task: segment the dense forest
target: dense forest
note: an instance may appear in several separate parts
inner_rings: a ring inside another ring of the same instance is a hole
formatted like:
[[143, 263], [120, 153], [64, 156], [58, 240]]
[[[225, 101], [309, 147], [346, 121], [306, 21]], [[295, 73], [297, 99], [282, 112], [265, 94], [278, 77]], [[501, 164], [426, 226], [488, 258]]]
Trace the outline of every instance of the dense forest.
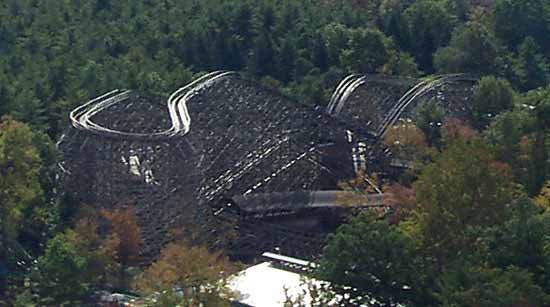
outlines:
[[491, 74], [508, 79], [517, 90], [526, 91], [547, 84], [547, 67], [550, 54], [547, 2], [543, 1], [488, 1], [485, 6], [475, 6], [468, 0], [418, 1], [401, 0], [389, 1], [137, 1], [30, 1], [8, 0], [1, 4], [0, 84], [1, 114], [8, 114], [55, 138], [64, 124], [67, 110], [84, 100], [114, 88], [144, 89], [164, 94], [190, 80], [195, 73], [216, 70], [242, 70], [310, 103], [321, 102], [341, 78], [351, 72], [408, 75], [420, 75], [445, 72], [469, 72], [486, 75]]
[[[137, 262], [139, 236], [131, 211], [93, 212], [64, 198], [56, 183], [56, 163], [59, 157], [54, 144], [68, 124], [67, 112], [84, 101], [115, 88], [136, 89], [163, 96], [201, 74], [216, 70], [238, 70], [309, 105], [325, 105], [338, 82], [351, 73], [428, 77], [435, 74], [460, 72], [479, 76], [468, 123], [449, 119], [438, 129], [429, 124], [442, 118], [436, 107], [427, 107], [417, 122], [401, 131], [403, 140], [395, 151], [413, 152], [417, 162], [396, 182], [382, 185], [396, 197], [388, 201], [392, 215], [381, 212], [358, 215], [332, 235], [317, 276], [356, 288], [386, 307], [401, 301], [407, 306], [550, 306], [550, 39], [550, 3], [546, 0], [298, 0], [127, 0], [5, 0], [0, 3], [0, 207], [0, 306], [78, 306], [107, 283], [115, 288], [150, 293], [199, 279], [205, 281], [224, 280], [232, 265], [224, 256], [199, 247], [187, 247], [184, 242], [168, 245], [156, 263], [139, 274], [130, 272]], [[180, 269], [186, 265], [173, 260], [179, 258], [193, 259], [212, 270]], [[217, 293], [194, 293], [211, 306], [223, 305]], [[169, 292], [157, 305], [172, 306], [179, 298]], [[98, 234], [98, 224], [108, 224], [110, 235]], [[168, 277], [158, 272], [171, 269], [175, 273]], [[33, 264], [17, 262], [22, 258], [35, 260]], [[183, 306], [196, 306], [182, 301]]]

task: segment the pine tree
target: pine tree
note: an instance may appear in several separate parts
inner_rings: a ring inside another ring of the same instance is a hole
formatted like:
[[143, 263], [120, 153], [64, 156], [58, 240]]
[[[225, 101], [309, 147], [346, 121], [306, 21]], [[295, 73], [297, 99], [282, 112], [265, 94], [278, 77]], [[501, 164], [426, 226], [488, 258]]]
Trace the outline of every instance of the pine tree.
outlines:
[[548, 80], [548, 64], [545, 58], [540, 52], [540, 48], [536, 42], [532, 37], [527, 37], [519, 47], [518, 56], [514, 66], [517, 77], [523, 90], [530, 90], [547, 84]]
[[279, 59], [278, 68], [278, 77], [282, 82], [287, 83], [292, 80], [296, 66], [296, 62], [297, 52], [294, 46], [294, 44], [288, 36], [287, 38], [283, 39], [282, 46], [279, 52], [278, 59]]
[[327, 71], [330, 65], [329, 60], [328, 50], [327, 49], [326, 44], [323, 38], [320, 34], [317, 34], [313, 40], [312, 47], [311, 46], [312, 54], [312, 63], [323, 73]]
[[254, 41], [254, 45], [252, 53], [248, 67], [249, 71], [254, 75], [261, 77], [269, 75], [273, 75], [274, 69], [275, 52], [272, 39], [269, 34], [262, 32], [256, 37]]

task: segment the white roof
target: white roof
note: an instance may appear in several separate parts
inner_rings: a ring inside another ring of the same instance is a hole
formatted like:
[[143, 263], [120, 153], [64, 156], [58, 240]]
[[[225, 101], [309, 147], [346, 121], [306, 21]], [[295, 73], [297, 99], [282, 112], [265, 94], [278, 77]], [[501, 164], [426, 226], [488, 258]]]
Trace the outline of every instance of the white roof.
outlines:
[[[311, 269], [317, 268], [315, 263], [277, 254], [267, 252], [262, 255], [271, 261], [262, 263], [248, 268], [229, 279], [228, 287], [237, 297], [236, 301], [243, 304], [254, 307], [283, 307], [288, 296], [294, 300], [303, 295], [303, 302], [305, 306], [311, 307], [312, 299], [310, 294], [309, 287], [313, 286], [319, 290], [331, 285], [327, 282], [310, 278], [295, 272], [285, 270], [285, 267], [279, 268], [275, 266], [276, 261], [288, 266], [286, 269], [297, 269], [297, 272], [303, 271], [305, 273]], [[342, 302], [349, 299], [349, 294], [340, 295], [333, 292], [334, 296], [327, 306], [323, 307], [337, 306]], [[352, 289], [349, 287], [343, 287], [343, 289]], [[370, 303], [377, 303], [374, 299]], [[285, 289], [287, 290], [286, 296]]]
[[309, 296], [309, 292], [304, 284], [304, 278], [299, 274], [275, 268], [270, 262], [265, 262], [246, 269], [231, 279], [228, 287], [240, 297], [239, 302], [248, 305], [255, 307], [284, 307], [285, 298], [286, 300], [284, 289], [288, 288], [288, 293], [291, 297], [295, 298], [306, 291], [305, 303], [309, 304], [311, 300]]

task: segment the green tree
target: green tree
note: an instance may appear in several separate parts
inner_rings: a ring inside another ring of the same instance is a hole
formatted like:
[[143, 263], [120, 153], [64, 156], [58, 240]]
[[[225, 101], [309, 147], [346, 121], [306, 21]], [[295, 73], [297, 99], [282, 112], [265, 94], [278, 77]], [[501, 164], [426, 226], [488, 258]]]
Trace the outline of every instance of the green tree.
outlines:
[[303, 78], [300, 84], [295, 84], [293, 91], [294, 93], [298, 93], [298, 96], [303, 98], [302, 102], [312, 106], [317, 105], [323, 105], [323, 101], [325, 101], [325, 98], [323, 90], [323, 81], [322, 76], [317, 73], [311, 73], [315, 71], [314, 69], [310, 74]]
[[540, 306], [544, 301], [544, 293], [541, 288], [534, 283], [532, 274], [516, 267], [510, 267], [505, 270], [479, 267], [466, 263], [459, 263], [452, 268], [446, 271], [439, 279], [437, 283], [437, 293], [436, 295], [439, 305], [447, 307], [456, 306], [477, 306], [500, 307], [525, 306]]
[[11, 111], [12, 106], [10, 100], [12, 96], [10, 92], [10, 87], [6, 84], [8, 84], [6, 78], [2, 75], [0, 75], [0, 117], [6, 116], [8, 112]]
[[[41, 198], [43, 194], [39, 180], [39, 174], [41, 162], [39, 153], [33, 144], [33, 134], [29, 127], [5, 116], [0, 124], [0, 263], [0, 267], [13, 264], [9, 251], [19, 248], [16, 242], [24, 212], [31, 204]], [[0, 282], [0, 291], [2, 284]]]
[[266, 33], [270, 33], [275, 25], [277, 21], [277, 16], [275, 12], [275, 9], [272, 4], [266, 0], [260, 8], [260, 19], [260, 31]]
[[445, 0], [447, 8], [452, 15], [460, 21], [462, 22], [466, 22], [470, 16], [468, 15], [470, 14], [472, 9], [473, 1], [467, 0]]
[[450, 260], [460, 258], [468, 258], [472, 253], [483, 229], [492, 225], [499, 225], [503, 223], [506, 217], [507, 208], [511, 201], [514, 186], [507, 166], [494, 160], [488, 145], [479, 138], [475, 137], [468, 141], [459, 138], [451, 141], [444, 151], [435, 157], [435, 161], [423, 169], [418, 179], [413, 185], [416, 195], [418, 206], [412, 213], [411, 218], [402, 225], [411, 237], [415, 238], [426, 252], [434, 257], [441, 268]]
[[254, 45], [251, 57], [248, 66], [251, 73], [256, 76], [261, 77], [268, 75], [273, 75], [274, 71], [275, 59], [275, 51], [274, 46], [271, 35], [264, 33], [262, 33], [256, 37], [254, 41]]
[[361, 294], [368, 295], [369, 299], [373, 298], [385, 304], [408, 301], [418, 292], [422, 292], [421, 281], [425, 276], [421, 269], [422, 265], [416, 257], [413, 241], [396, 228], [389, 225], [388, 221], [379, 219], [375, 214], [361, 214], [348, 224], [340, 226], [336, 233], [330, 237], [329, 242], [320, 265], [318, 276], [322, 279], [341, 285], [356, 287]]
[[[233, 294], [225, 288], [227, 279], [234, 271], [234, 266], [221, 253], [212, 253], [202, 247], [192, 247], [185, 243], [171, 243], [164, 247], [158, 260], [151, 264], [136, 281], [136, 286], [142, 293], [150, 295], [156, 292], [162, 292], [156, 303], [152, 303], [151, 306], [183, 306], [187, 307], [210, 306], [216, 307], [229, 306], [227, 298], [231, 298]], [[175, 293], [176, 288], [182, 289], [183, 295]], [[225, 295], [225, 300], [220, 295]]]
[[[304, 77], [311, 75], [311, 72], [315, 71], [315, 66], [308, 60], [303, 57], [298, 57], [296, 61], [296, 65], [294, 73], [294, 80], [298, 82], [302, 82]], [[300, 96], [306, 98], [308, 97], [306, 96]], [[317, 89], [320, 90], [322, 89]]]
[[550, 215], [547, 210], [542, 210], [529, 199], [523, 198], [515, 202], [510, 217], [502, 226], [488, 228], [483, 239], [483, 246], [484, 257], [491, 266], [498, 268], [505, 269], [511, 266], [519, 267], [528, 271], [533, 275], [533, 280], [547, 292], [550, 290], [550, 278], [548, 274], [550, 267], [548, 244], [549, 242], [548, 233], [550, 230]]
[[548, 64], [546, 59], [540, 52], [540, 48], [536, 42], [532, 37], [527, 37], [519, 47], [518, 53], [518, 57], [514, 64], [514, 70], [517, 76], [520, 85], [523, 90], [527, 90], [534, 89], [538, 87], [546, 85], [548, 82]]
[[492, 12], [494, 23], [494, 31], [498, 37], [508, 45], [511, 49], [515, 49], [523, 41], [525, 37], [529, 36], [533, 37], [538, 44], [542, 46], [547, 53], [549, 51], [550, 44], [547, 39], [550, 35], [550, 29], [546, 26], [550, 16], [550, 2], [543, 0], [518, 0], [514, 1], [502, 0], [495, 0], [492, 6]]
[[59, 154], [52, 140], [44, 132], [33, 132], [33, 144], [40, 158], [41, 163], [38, 175], [38, 179], [42, 192], [41, 197], [38, 197], [24, 209], [19, 226], [19, 240], [25, 247], [30, 252], [34, 254], [42, 251], [43, 246], [53, 233], [62, 227], [60, 219], [58, 194], [59, 188], [59, 182], [57, 178], [59, 170], [58, 168]]
[[434, 146], [439, 146], [441, 141], [441, 127], [443, 123], [444, 115], [444, 111], [436, 104], [432, 102], [428, 102], [420, 105], [417, 111], [416, 117], [416, 123], [417, 127], [421, 129], [424, 134], [425, 135], [429, 145]]
[[434, 56], [434, 64], [437, 70], [444, 73], [461, 72], [466, 72], [486, 74], [493, 74], [497, 72], [499, 64], [499, 46], [494, 36], [484, 24], [478, 21], [471, 21], [455, 30], [448, 46], [437, 50]]
[[341, 57], [341, 61], [348, 71], [352, 72], [373, 73], [388, 61], [388, 50], [386, 45], [387, 38], [379, 30], [359, 28], [351, 31], [348, 49], [343, 51]]
[[398, 0], [383, 0], [380, 4], [378, 14], [378, 23], [381, 27], [386, 35], [393, 37], [396, 42], [399, 46], [404, 47], [407, 41], [407, 34], [403, 27], [403, 12], [405, 8], [406, 1]]
[[529, 106], [534, 107], [535, 122], [533, 128], [532, 138], [533, 143], [531, 147], [531, 167], [528, 174], [532, 177], [528, 190], [531, 195], [536, 195], [546, 180], [550, 179], [550, 163], [548, 158], [550, 155], [550, 139], [548, 131], [550, 131], [550, 88], [547, 87], [529, 92], [522, 100], [524, 104]]
[[433, 61], [432, 56], [435, 51], [449, 42], [454, 26], [452, 17], [447, 10], [442, 1], [425, 0], [421, 0], [415, 2], [405, 10], [404, 15], [405, 30], [409, 40], [408, 44], [421, 70], [427, 72], [433, 72]]
[[380, 70], [381, 74], [385, 74], [401, 76], [416, 77], [420, 75], [420, 72], [416, 63], [414, 59], [410, 54], [402, 52], [392, 49], [390, 52], [389, 58], [387, 62]]
[[86, 280], [83, 280], [88, 264], [88, 260], [84, 257], [78, 254], [76, 246], [69, 240], [65, 234], [59, 234], [48, 242], [44, 255], [39, 258], [31, 277], [32, 286], [39, 296], [39, 304], [49, 306], [73, 306], [80, 303], [90, 292], [90, 286]]
[[486, 127], [492, 119], [502, 112], [511, 109], [514, 103], [515, 93], [508, 81], [491, 77], [484, 77], [479, 81], [474, 90], [474, 95], [472, 99], [469, 112], [471, 121], [474, 126], [479, 129], [482, 129]]
[[235, 34], [240, 37], [244, 45], [244, 49], [249, 49], [249, 44], [252, 40], [252, 31], [253, 29], [252, 24], [253, 12], [250, 5], [247, 1], [242, 1], [239, 5], [233, 18], [233, 26]]
[[297, 52], [292, 41], [288, 38], [283, 40], [281, 48], [279, 52], [279, 62], [277, 66], [278, 68], [278, 79], [285, 83], [290, 82], [295, 72], [296, 64]]
[[498, 159], [512, 165], [513, 167], [520, 154], [520, 144], [522, 138], [533, 125], [534, 121], [529, 111], [525, 110], [514, 110], [505, 112], [498, 117], [485, 132], [487, 138], [491, 144], [495, 147]]
[[330, 62], [337, 66], [340, 62], [341, 52], [348, 48], [349, 43], [350, 29], [340, 23], [330, 23], [325, 26], [321, 31], [327, 46]]
[[327, 48], [324, 40], [320, 34], [317, 34], [313, 40], [311, 48], [312, 52], [312, 63], [324, 73], [328, 70], [329, 66], [329, 57]]

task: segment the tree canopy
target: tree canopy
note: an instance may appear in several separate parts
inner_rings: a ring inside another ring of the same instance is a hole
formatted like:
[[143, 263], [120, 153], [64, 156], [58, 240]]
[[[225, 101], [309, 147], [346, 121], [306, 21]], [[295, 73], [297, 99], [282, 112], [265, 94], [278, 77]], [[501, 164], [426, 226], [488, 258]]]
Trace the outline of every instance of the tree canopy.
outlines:
[[[412, 167], [397, 179], [393, 173], [376, 176], [387, 195], [385, 209], [352, 218], [332, 236], [321, 261], [320, 276], [364, 291], [384, 306], [403, 301], [408, 306], [549, 306], [550, 200], [550, 2], [546, 0], [384, 0], [368, 1], [216, 0], [112, 1], [4, 0], [0, 6], [0, 209], [0, 305], [76, 305], [106, 284], [125, 289], [132, 288], [148, 293], [170, 289], [162, 299], [167, 306], [183, 302], [173, 288], [181, 284], [212, 285], [216, 279], [227, 277], [228, 259], [207, 249], [181, 243], [167, 245], [156, 262], [141, 274], [137, 285], [131, 285], [131, 268], [140, 264], [140, 231], [132, 209], [75, 215], [83, 205], [63, 198], [56, 174], [58, 155], [54, 145], [67, 125], [69, 111], [83, 102], [115, 88], [129, 88], [164, 96], [208, 70], [237, 70], [313, 106], [325, 106], [337, 83], [350, 73], [429, 77], [433, 74], [464, 73], [480, 77], [462, 120], [447, 118], [446, 109], [429, 102], [416, 109], [415, 120], [398, 121], [381, 142]], [[215, 298], [220, 289], [211, 288], [211, 293], [188, 292], [213, 304], [226, 304]], [[364, 181], [363, 173], [351, 182]]]

